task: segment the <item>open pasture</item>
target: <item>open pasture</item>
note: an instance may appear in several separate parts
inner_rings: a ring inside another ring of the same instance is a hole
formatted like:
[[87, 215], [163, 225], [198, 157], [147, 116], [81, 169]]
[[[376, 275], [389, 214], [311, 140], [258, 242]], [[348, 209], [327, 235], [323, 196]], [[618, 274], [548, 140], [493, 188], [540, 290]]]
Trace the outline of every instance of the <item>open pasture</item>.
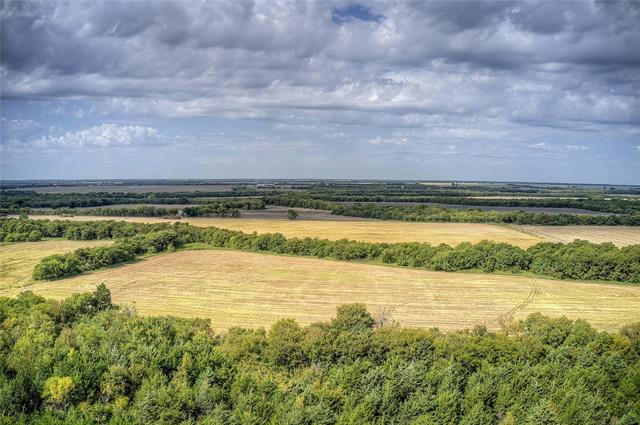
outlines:
[[636, 244], [640, 244], [640, 227], [622, 226], [537, 226], [523, 225], [516, 227], [534, 236], [540, 237], [547, 241], [564, 243], [571, 242], [576, 239], [580, 239], [595, 243], [611, 242], [618, 246], [624, 246]]
[[99, 240], [85, 241], [55, 240], [48, 241], [13, 243], [8, 243], [0, 245], [0, 289], [13, 288], [21, 287], [33, 282], [31, 279], [31, 274], [34, 267], [43, 257], [55, 254], [63, 254], [80, 248], [109, 245], [112, 241], [103, 241]]
[[346, 303], [364, 302], [375, 317], [384, 311], [391, 319], [409, 327], [438, 327], [444, 330], [456, 330], [483, 324], [493, 330], [513, 318], [520, 319], [535, 311], [555, 317], [564, 315], [572, 319], [584, 318], [600, 329], [614, 330], [632, 321], [640, 321], [640, 287], [538, 279], [525, 276], [437, 272], [325, 260], [220, 250], [198, 250], [152, 256], [136, 263], [52, 282], [40, 282], [28, 288], [45, 297], [64, 298], [76, 292], [90, 291], [103, 282], [111, 289], [114, 302], [132, 305], [142, 315], [168, 315], [210, 318], [214, 329], [219, 331], [234, 326], [250, 327], [263, 326], [267, 327], [279, 318], [294, 318], [302, 324], [327, 320], [334, 316], [336, 306]]
[[[347, 239], [374, 242], [428, 242], [435, 245], [442, 243], [456, 245], [461, 242], [478, 242], [484, 239], [512, 244], [525, 248], [542, 241], [540, 237], [523, 232], [515, 228], [503, 225], [467, 223], [426, 223], [391, 221], [356, 220], [338, 221], [312, 220], [287, 220], [236, 218], [187, 218], [178, 221], [198, 226], [210, 226], [246, 232], [269, 233], [279, 232], [288, 237], [307, 237], [337, 240], [346, 238]], [[140, 217], [99, 217], [81, 216], [69, 217], [47, 216], [30, 216], [35, 219], [60, 219], [81, 221], [100, 220], [123, 220], [133, 222], [157, 223], [171, 221], [162, 218]]]

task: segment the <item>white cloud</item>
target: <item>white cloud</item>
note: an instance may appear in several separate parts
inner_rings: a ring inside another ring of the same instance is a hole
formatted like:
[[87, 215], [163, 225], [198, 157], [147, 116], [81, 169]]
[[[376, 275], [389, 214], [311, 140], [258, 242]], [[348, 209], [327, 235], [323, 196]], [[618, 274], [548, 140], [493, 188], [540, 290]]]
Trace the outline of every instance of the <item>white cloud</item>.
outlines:
[[565, 145], [565, 148], [569, 150], [576, 151], [581, 151], [588, 150], [589, 148], [588, 146], [580, 145]]
[[27, 119], [8, 119], [4, 117], [1, 117], [1, 126], [4, 131], [12, 132], [18, 132], [35, 129], [40, 127], [39, 123], [33, 120]]
[[387, 138], [379, 137], [379, 136], [368, 140], [368, 143], [374, 145], [383, 145], [400, 146], [407, 145], [408, 141], [408, 139], [404, 138], [396, 138], [398, 137], [391, 138]]
[[529, 147], [535, 149], [548, 150], [550, 147], [550, 145], [544, 142], [540, 142], [535, 144], [530, 144]]
[[45, 136], [36, 140], [33, 145], [39, 148], [72, 148], [95, 147], [126, 146], [135, 144], [152, 142], [160, 138], [156, 129], [149, 127], [134, 125], [121, 126], [114, 124], [102, 124], [102, 125], [75, 131], [69, 131], [59, 136]]

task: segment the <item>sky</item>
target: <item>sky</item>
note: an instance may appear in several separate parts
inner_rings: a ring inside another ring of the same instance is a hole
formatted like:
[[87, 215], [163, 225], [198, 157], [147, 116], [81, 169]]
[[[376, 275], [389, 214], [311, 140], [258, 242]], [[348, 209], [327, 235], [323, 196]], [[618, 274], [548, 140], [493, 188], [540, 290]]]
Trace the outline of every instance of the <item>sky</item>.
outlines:
[[0, 3], [1, 49], [1, 116], [0, 179], [152, 178], [296, 178], [431, 179], [640, 184], [640, 1], [612, 2], [586, 1], [478, 1], [416, 2], [322, 1], [66, 1], [19, 2], [10, 0]]

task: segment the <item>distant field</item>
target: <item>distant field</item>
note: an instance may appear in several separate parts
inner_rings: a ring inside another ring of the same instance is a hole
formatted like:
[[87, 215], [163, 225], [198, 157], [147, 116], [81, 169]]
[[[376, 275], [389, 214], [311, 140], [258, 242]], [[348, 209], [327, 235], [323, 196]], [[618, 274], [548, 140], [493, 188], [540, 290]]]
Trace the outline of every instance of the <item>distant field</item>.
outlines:
[[[502, 225], [467, 223], [425, 223], [390, 221], [355, 220], [341, 221], [252, 219], [246, 218], [191, 218], [178, 221], [200, 226], [213, 226], [246, 232], [270, 233], [278, 232], [288, 237], [315, 237], [327, 239], [348, 239], [375, 242], [428, 242], [432, 244], [446, 243], [452, 246], [464, 241], [477, 242], [486, 239], [500, 242], [504, 242], [523, 247], [527, 247], [542, 241], [541, 237], [522, 232], [515, 228]], [[55, 218], [80, 221], [95, 220], [124, 220], [134, 222], [166, 222], [171, 221], [160, 218], [134, 217], [93, 217], [83, 216], [69, 217], [43, 216], [31, 216], [31, 218]]]
[[[468, 328], [482, 324], [491, 329], [499, 329], [500, 323], [513, 318], [520, 319], [535, 311], [555, 317], [564, 315], [572, 319], [585, 318], [598, 328], [612, 330], [630, 322], [640, 320], [640, 287], [535, 279], [524, 276], [435, 272], [315, 259], [218, 250], [203, 250], [157, 255], [135, 263], [58, 281], [38, 283], [28, 288], [41, 295], [56, 298], [66, 297], [75, 292], [92, 290], [98, 283], [104, 283], [111, 289], [114, 301], [134, 306], [142, 315], [169, 315], [210, 318], [216, 331], [235, 326], [251, 327], [268, 326], [279, 318], [291, 317], [303, 324], [327, 320], [335, 315], [336, 306], [344, 303], [363, 302], [375, 317], [384, 310], [395, 320], [408, 327], [438, 327], [444, 330]], [[16, 294], [15, 289], [4, 294]]]
[[79, 185], [77, 186], [56, 186], [34, 187], [27, 188], [27, 190], [32, 190], [39, 193], [73, 193], [110, 192], [138, 193], [153, 192], [168, 192], [217, 191], [231, 191], [234, 185]]
[[42, 258], [49, 255], [66, 253], [79, 248], [97, 246], [109, 245], [113, 241], [82, 241], [52, 240], [48, 241], [4, 244], [0, 245], [0, 289], [15, 287], [19, 287], [32, 283], [31, 274], [34, 267]]
[[635, 244], [640, 244], [640, 227], [622, 226], [534, 226], [524, 225], [517, 227], [526, 232], [549, 241], [566, 243], [577, 239], [581, 239], [596, 243], [611, 242], [619, 246], [623, 246]]

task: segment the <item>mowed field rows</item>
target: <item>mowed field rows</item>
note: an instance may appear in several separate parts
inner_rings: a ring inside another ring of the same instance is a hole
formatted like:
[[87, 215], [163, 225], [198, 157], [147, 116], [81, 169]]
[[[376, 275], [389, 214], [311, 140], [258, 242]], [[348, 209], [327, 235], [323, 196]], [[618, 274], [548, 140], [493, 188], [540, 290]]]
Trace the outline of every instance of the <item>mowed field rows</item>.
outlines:
[[[503, 225], [464, 223], [425, 223], [390, 221], [355, 220], [343, 221], [254, 219], [239, 218], [187, 218], [178, 221], [198, 226], [212, 226], [251, 233], [281, 233], [287, 237], [308, 237], [337, 240], [345, 238], [355, 240], [374, 242], [428, 242], [435, 245], [442, 243], [456, 245], [461, 242], [478, 242], [485, 239], [513, 244], [525, 248], [542, 241], [540, 237], [523, 232], [515, 228]], [[123, 220], [132, 222], [165, 223], [171, 221], [162, 218], [144, 217], [84, 217], [35, 216], [29, 216], [34, 219], [57, 219], [81, 221], [98, 220]]]
[[[334, 240], [343, 238], [373, 242], [428, 242], [435, 245], [442, 243], [453, 245], [463, 242], [478, 242], [482, 240], [489, 240], [507, 243], [525, 248], [543, 241], [568, 243], [576, 239], [587, 240], [594, 243], [611, 242], [619, 246], [640, 244], [640, 227], [620, 226], [550, 226], [506, 225], [475, 223], [428, 223], [364, 220], [352, 219], [344, 221], [334, 221], [318, 219], [300, 220], [249, 218], [187, 218], [178, 221], [204, 227], [211, 226], [246, 232], [271, 233], [278, 232], [288, 237], [314, 237]], [[104, 217], [82, 216], [68, 217], [39, 215], [31, 215], [32, 219], [57, 219], [79, 221], [104, 220], [122, 220], [131, 222], [154, 223], [166, 223], [172, 220], [150, 217]]]
[[112, 241], [108, 240], [77, 241], [63, 240], [51, 240], [47, 241], [22, 243], [9, 243], [0, 245], [0, 289], [15, 287], [20, 287], [33, 282], [31, 279], [31, 273], [36, 264], [44, 257], [49, 255], [66, 253], [80, 248], [111, 245]]
[[566, 243], [577, 239], [581, 239], [596, 243], [611, 242], [618, 246], [623, 246], [635, 244], [640, 244], [640, 227], [622, 226], [533, 226], [528, 225], [517, 227], [530, 234], [542, 238], [549, 241]]
[[[28, 288], [45, 297], [63, 298], [80, 291], [92, 291], [99, 283], [105, 283], [110, 289], [115, 302], [135, 306], [139, 314], [210, 318], [214, 329], [222, 330], [235, 326], [249, 327], [268, 326], [278, 319], [290, 317], [303, 324], [327, 320], [334, 316], [336, 306], [346, 303], [364, 302], [373, 315], [385, 310], [393, 319], [408, 327], [438, 327], [444, 330], [455, 330], [481, 325], [496, 330], [504, 320], [525, 318], [529, 313], [540, 312], [546, 315], [588, 319], [597, 328], [612, 330], [640, 319], [640, 287], [537, 279], [525, 276], [435, 272], [325, 260], [220, 250], [200, 250], [158, 255], [121, 267], [106, 269], [64, 280], [37, 283]], [[8, 290], [4, 294], [15, 294], [18, 290]]]

